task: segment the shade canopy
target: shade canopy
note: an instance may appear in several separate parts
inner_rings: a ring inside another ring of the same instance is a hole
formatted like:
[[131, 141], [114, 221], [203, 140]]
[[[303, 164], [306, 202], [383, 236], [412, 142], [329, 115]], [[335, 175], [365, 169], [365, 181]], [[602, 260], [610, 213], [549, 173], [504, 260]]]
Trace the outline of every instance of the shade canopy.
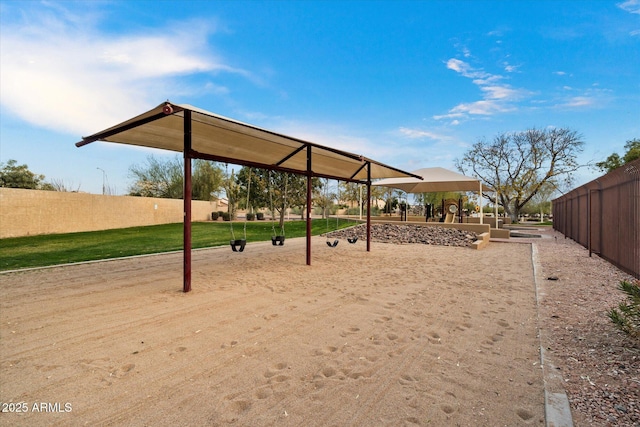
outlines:
[[[82, 146], [95, 141], [104, 141], [156, 148], [179, 152], [188, 152], [189, 157], [302, 174], [341, 180], [364, 182], [371, 179], [414, 176], [409, 173], [362, 156], [284, 135], [215, 114], [189, 105], [174, 104], [168, 101], [138, 116], [105, 130], [83, 138], [76, 146]], [[191, 138], [190, 147], [185, 147], [185, 114], [190, 111]], [[308, 168], [308, 149], [311, 153], [311, 169]]]
[[[192, 159], [201, 159], [300, 174], [307, 176], [306, 221], [306, 263], [311, 264], [311, 229], [312, 177], [320, 177], [367, 184], [367, 251], [370, 251], [370, 188], [372, 180], [382, 178], [414, 177], [419, 180], [418, 176], [353, 153], [335, 149], [274, 132], [228, 118], [188, 105], [174, 104], [168, 101], [149, 111], [117, 125], [82, 139], [76, 146], [80, 147], [96, 141], [105, 141], [182, 152], [184, 157], [184, 177], [183, 290], [188, 293], [191, 289], [191, 229]], [[246, 239], [231, 240], [230, 244], [234, 252], [239, 248], [239, 252], [243, 252], [246, 241]]]
[[411, 177], [390, 178], [380, 180], [372, 183], [372, 185], [396, 188], [409, 193], [445, 192], [452, 191], [469, 191], [478, 192], [482, 186], [482, 191], [494, 191], [491, 188], [481, 183], [479, 179], [466, 176], [444, 168], [437, 167], [425, 168], [413, 171], [412, 174], [421, 178]]

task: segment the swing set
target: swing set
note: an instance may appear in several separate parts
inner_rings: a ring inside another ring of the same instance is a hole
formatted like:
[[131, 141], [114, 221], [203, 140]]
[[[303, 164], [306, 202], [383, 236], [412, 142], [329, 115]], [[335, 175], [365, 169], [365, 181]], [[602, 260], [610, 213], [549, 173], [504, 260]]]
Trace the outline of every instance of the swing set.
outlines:
[[[268, 173], [268, 190], [269, 194], [272, 219], [272, 232], [271, 241], [273, 246], [283, 246], [285, 241], [285, 234], [284, 223], [280, 228], [280, 234], [276, 232], [275, 224], [273, 196], [271, 181], [271, 170]], [[246, 246], [247, 239], [246, 235], [247, 219], [245, 215], [245, 218], [243, 228], [243, 237], [240, 239], [236, 239], [233, 227], [233, 221], [230, 221], [230, 229], [231, 235], [230, 246], [233, 252], [243, 252]], [[247, 199], [246, 203], [247, 209], [250, 205], [251, 173], [253, 169], [249, 168], [247, 190]], [[283, 198], [284, 203], [283, 206], [286, 206], [286, 202], [288, 181], [288, 176], [285, 180], [285, 188]]]
[[[275, 222], [273, 194], [271, 171], [268, 171], [268, 187], [271, 215], [271, 220], [272, 232], [271, 241], [273, 246], [283, 246], [285, 241], [285, 232], [284, 223], [280, 228], [280, 232], [276, 232]], [[245, 216], [243, 227], [243, 234], [242, 238], [236, 238], [233, 226], [233, 221], [230, 221], [230, 231], [231, 235], [230, 246], [233, 252], [243, 252], [246, 246], [247, 240], [246, 227], [247, 229], [247, 217]], [[326, 245], [334, 249], [339, 243], [339, 239], [330, 240], [328, 236], [329, 232], [329, 214], [326, 217]], [[247, 183], [247, 196], [246, 203], [247, 209], [250, 205], [251, 175], [253, 169], [249, 168]], [[283, 209], [286, 205], [287, 192], [288, 182], [288, 177], [286, 177], [283, 198]], [[358, 240], [358, 236], [354, 235], [345, 239], [351, 244], [355, 244]], [[325, 188], [325, 199], [329, 201], [328, 184], [328, 178]], [[336, 225], [335, 230], [339, 230], [339, 217], [336, 211]], [[338, 202], [340, 199], [340, 191], [338, 188]]]
[[[272, 235], [271, 240], [273, 246], [283, 246], [285, 241], [285, 236], [284, 223], [281, 227], [280, 234], [276, 234], [275, 223], [275, 215], [271, 182], [271, 172], [269, 169], [268, 176], [268, 188], [270, 201], [270, 205], [272, 221]], [[283, 210], [286, 206], [286, 202], [288, 181], [288, 175], [285, 179], [285, 188], [283, 198]]]
[[[334, 239], [332, 243], [328, 237], [329, 229], [329, 215], [327, 215], [327, 223], [326, 227], [327, 231], [326, 233], [327, 237], [326, 243], [328, 247], [334, 248], [338, 245], [339, 241], [338, 239]], [[347, 241], [351, 244], [355, 244], [359, 238], [355, 235], [347, 238]], [[328, 188], [328, 178], [326, 182], [325, 193], [325, 198], [328, 202], [329, 199]], [[336, 211], [336, 231], [339, 227], [339, 217]], [[338, 185], [338, 194], [337, 198], [339, 203], [340, 197], [339, 183]]]
[[[306, 264], [311, 265], [311, 238], [312, 178], [321, 177], [366, 184], [368, 194], [374, 180], [382, 178], [407, 177], [422, 179], [421, 176], [384, 164], [361, 155], [303, 140], [218, 115], [189, 105], [172, 103], [167, 100], [151, 109], [108, 128], [83, 138], [74, 145], [81, 147], [99, 141], [165, 149], [183, 154], [184, 175], [183, 218], [183, 292], [191, 291], [192, 255], [192, 201], [193, 191], [192, 160], [198, 159], [236, 164], [256, 168], [262, 168], [300, 175], [306, 177], [306, 207], [307, 211], [306, 254]], [[367, 211], [367, 236], [371, 236], [370, 215]], [[366, 251], [370, 251], [370, 239], [367, 239]], [[242, 241], [236, 244], [236, 251], [241, 248]]]
[[[245, 215], [243, 230], [243, 239], [236, 239], [233, 227], [233, 219], [230, 220], [230, 226], [231, 236], [230, 245], [233, 252], [243, 252], [245, 248], [246, 244], [246, 231], [247, 219]], [[246, 204], [247, 208], [249, 207], [250, 197], [251, 175], [251, 168], [249, 168], [247, 190], [247, 200]]]

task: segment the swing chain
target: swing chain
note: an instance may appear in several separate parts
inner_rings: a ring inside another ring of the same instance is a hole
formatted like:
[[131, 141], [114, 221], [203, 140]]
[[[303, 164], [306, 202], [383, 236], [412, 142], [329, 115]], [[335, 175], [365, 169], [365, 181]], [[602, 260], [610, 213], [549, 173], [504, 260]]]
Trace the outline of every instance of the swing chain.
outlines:
[[[274, 246], [278, 245], [283, 247], [285, 239], [285, 234], [284, 225], [281, 226], [281, 234], [277, 235], [275, 228], [275, 211], [273, 201], [273, 194], [271, 178], [271, 169], [268, 172], [268, 189], [270, 201], [270, 206], [272, 219], [271, 223], [272, 227], [272, 245]], [[283, 209], [286, 205], [286, 196], [287, 192], [288, 176], [285, 176], [285, 191], [283, 197]]]

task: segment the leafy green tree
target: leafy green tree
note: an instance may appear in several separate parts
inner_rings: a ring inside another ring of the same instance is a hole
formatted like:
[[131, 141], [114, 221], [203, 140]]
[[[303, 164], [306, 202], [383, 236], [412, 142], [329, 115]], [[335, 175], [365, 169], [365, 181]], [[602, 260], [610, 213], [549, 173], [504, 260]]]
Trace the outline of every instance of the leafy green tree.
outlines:
[[[238, 204], [240, 208], [247, 209], [251, 212], [269, 206], [268, 189], [268, 171], [263, 169], [243, 167], [238, 172], [236, 176], [236, 183], [239, 187], [239, 197]], [[251, 191], [247, 199], [247, 190]], [[251, 181], [249, 186], [249, 177]]]
[[625, 164], [637, 159], [640, 158], [640, 139], [636, 138], [633, 140], [627, 141], [625, 145], [626, 152], [623, 158]]
[[464, 193], [454, 192], [432, 192], [430, 193], [425, 193], [417, 194], [416, 201], [424, 205], [428, 203], [433, 205], [440, 206], [442, 202], [442, 200], [453, 199], [457, 200], [464, 197]]
[[555, 186], [548, 182], [547, 181], [540, 189], [532, 198], [531, 202], [532, 206], [532, 210], [536, 213], [540, 213], [540, 218], [542, 222], [545, 212], [551, 213], [551, 198], [557, 190]]
[[[371, 195], [370, 193], [371, 201], [372, 213], [378, 210], [378, 202], [387, 200], [385, 198], [387, 194], [388, 188], [379, 186], [372, 185], [370, 188]], [[363, 207], [363, 212], [366, 207], [366, 195], [367, 193], [366, 188], [363, 188], [363, 198], [364, 198], [363, 202], [364, 206]]]
[[442, 200], [452, 199], [456, 200], [463, 199], [463, 209], [467, 209], [469, 211], [475, 209], [475, 203], [471, 203], [465, 195], [464, 193], [456, 192], [431, 192], [429, 193], [418, 193], [414, 195], [414, 200], [417, 205], [415, 210], [416, 214], [424, 215], [425, 211], [425, 205], [430, 204], [434, 206], [434, 213], [441, 210]]
[[49, 188], [41, 188], [45, 185], [44, 180], [45, 176], [40, 174], [36, 174], [29, 170], [27, 164], [17, 165], [17, 160], [9, 159], [6, 164], [0, 162], [0, 187], [30, 189], [51, 189]]
[[[288, 173], [275, 171], [267, 171], [265, 177], [266, 189], [263, 193], [265, 197], [265, 204], [272, 211], [272, 215], [278, 215], [279, 227], [282, 229], [284, 225], [285, 216], [288, 209], [293, 206], [296, 201], [294, 195], [294, 186], [301, 186], [300, 176]], [[302, 187], [305, 192], [305, 201], [306, 199], [306, 177], [302, 177], [303, 181]]]
[[231, 168], [231, 172], [229, 174], [228, 167], [225, 170], [225, 172], [222, 186], [226, 195], [227, 200], [228, 204], [228, 210], [229, 218], [232, 220], [236, 218], [239, 201], [241, 198], [241, 191], [240, 184], [238, 184], [234, 168]]
[[192, 198], [196, 200], [201, 200], [208, 201], [218, 197], [223, 185], [223, 170], [219, 165], [213, 162], [200, 159], [196, 159], [193, 166], [192, 183]]
[[[345, 202], [349, 206], [354, 206], [359, 207], [360, 201], [360, 185], [356, 183], [350, 182], [340, 182], [338, 187], [339, 195], [339, 202]], [[363, 198], [366, 197], [366, 192], [367, 191], [363, 190]]]
[[596, 163], [596, 167], [602, 172], [606, 172], [607, 173], [618, 168], [623, 165], [623, 161], [617, 153], [613, 153], [604, 160], [604, 161]]
[[165, 160], [159, 159], [150, 154], [147, 158], [147, 163], [142, 165], [132, 165], [129, 169], [129, 175], [135, 180], [130, 187], [129, 194], [135, 196], [180, 199], [183, 195], [183, 163], [179, 157], [175, 157]]
[[[297, 207], [301, 209], [301, 217], [304, 218], [304, 214], [306, 211], [307, 203], [307, 177], [303, 175], [287, 174], [286, 183], [287, 181], [287, 195], [286, 195], [288, 207]], [[312, 195], [316, 193], [322, 186], [320, 178], [316, 177], [312, 177], [311, 186]], [[285, 213], [281, 212], [281, 222], [283, 221]], [[282, 189], [282, 184], [275, 183]], [[277, 186], [273, 188], [278, 188]]]
[[323, 219], [327, 218], [334, 201], [338, 198], [336, 193], [330, 191], [329, 181], [330, 180], [326, 179], [322, 181], [322, 185], [315, 191], [313, 197], [315, 205], [321, 209]]
[[626, 142], [624, 147], [626, 151], [624, 155], [621, 158], [616, 152], [607, 157], [604, 161], [596, 163], [596, 167], [602, 172], [610, 172], [636, 159], [640, 158], [640, 139], [636, 138]]
[[[533, 128], [525, 131], [499, 134], [490, 142], [483, 140], [479, 141], [456, 162], [457, 167], [461, 172], [476, 176], [489, 186], [499, 191], [499, 203], [512, 220], [517, 221], [521, 211], [545, 185], [560, 186], [572, 183], [572, 174], [581, 167], [577, 161], [577, 156], [583, 149], [584, 143], [576, 131], [564, 128], [540, 129]], [[492, 192], [483, 196], [492, 202], [497, 203]]]
[[[174, 157], [166, 160], [158, 159], [151, 155], [147, 157], [147, 163], [142, 165], [131, 165], [129, 171], [130, 177], [135, 179], [129, 190], [129, 194], [135, 196], [181, 199], [183, 195], [184, 185], [184, 163], [181, 157]], [[223, 182], [222, 170], [213, 162], [197, 159], [193, 162], [192, 183], [192, 200], [211, 200], [212, 195], [219, 192]]]
[[[273, 202], [273, 210], [279, 215], [279, 227], [283, 226], [287, 209], [298, 207], [304, 212], [306, 207], [307, 193], [307, 176], [256, 168], [242, 167], [233, 181], [227, 185], [228, 190], [229, 205], [232, 206], [232, 201], [242, 207], [249, 209], [258, 209], [267, 207], [271, 210]], [[321, 186], [320, 180], [314, 177], [312, 181], [312, 194]], [[247, 190], [249, 190], [249, 206], [247, 206]], [[251, 175], [251, 186], [247, 185]], [[233, 195], [230, 199], [229, 194]]]
[[392, 195], [388, 197], [387, 196], [385, 203], [384, 209], [384, 213], [389, 215], [398, 207], [399, 203], [398, 198]]
[[383, 212], [390, 215], [398, 206], [399, 202], [399, 199], [401, 199], [405, 193], [400, 190], [388, 187], [383, 189], [383, 196], [382, 198], [385, 202]]

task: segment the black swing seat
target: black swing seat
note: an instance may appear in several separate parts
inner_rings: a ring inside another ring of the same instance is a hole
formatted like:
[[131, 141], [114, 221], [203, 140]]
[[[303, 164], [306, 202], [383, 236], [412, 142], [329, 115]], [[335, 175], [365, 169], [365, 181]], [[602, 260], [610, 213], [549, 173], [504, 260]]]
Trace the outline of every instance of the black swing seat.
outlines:
[[278, 246], [276, 245], [282, 246], [284, 245], [285, 237], [286, 236], [280, 235], [278, 236], [273, 236], [271, 237], [272, 245], [274, 246]]
[[350, 244], [355, 244], [357, 242], [358, 238], [359, 237], [352, 237], [347, 239]]
[[329, 247], [336, 247], [338, 245], [339, 241], [339, 239], [338, 241], [337, 239], [332, 242], [331, 242], [327, 240], [326, 243]]
[[234, 240], [230, 240], [230, 245], [233, 251], [236, 252], [243, 252], [245, 248], [246, 244], [246, 240], [244, 239], [238, 239]]

